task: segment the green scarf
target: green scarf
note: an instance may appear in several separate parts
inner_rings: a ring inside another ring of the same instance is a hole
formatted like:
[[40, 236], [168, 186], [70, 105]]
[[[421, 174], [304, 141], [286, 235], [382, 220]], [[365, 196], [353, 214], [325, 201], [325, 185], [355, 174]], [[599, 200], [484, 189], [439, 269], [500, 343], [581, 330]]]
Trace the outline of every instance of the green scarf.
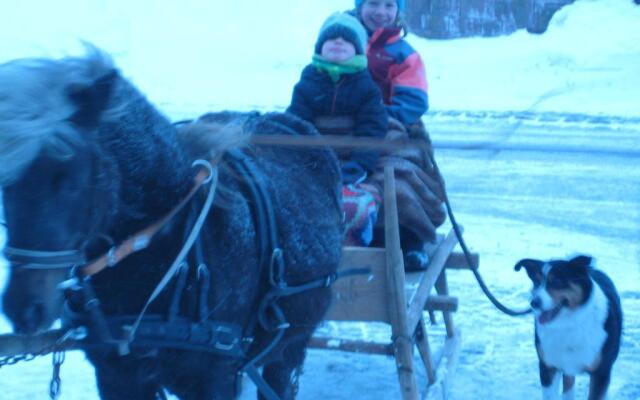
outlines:
[[352, 74], [363, 70], [367, 68], [367, 59], [365, 55], [356, 55], [349, 59], [341, 63], [337, 63], [329, 61], [320, 55], [314, 54], [312, 63], [319, 71], [327, 73], [335, 84], [340, 79], [341, 75], [348, 74]]

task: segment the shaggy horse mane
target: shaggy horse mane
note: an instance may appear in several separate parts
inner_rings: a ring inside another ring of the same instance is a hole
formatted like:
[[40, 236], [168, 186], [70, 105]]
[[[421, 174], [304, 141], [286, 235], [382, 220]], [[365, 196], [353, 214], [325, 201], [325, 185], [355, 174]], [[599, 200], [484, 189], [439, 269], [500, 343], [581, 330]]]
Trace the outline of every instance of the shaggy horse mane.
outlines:
[[244, 113], [223, 111], [223, 112], [205, 114], [192, 122], [178, 125], [178, 139], [190, 160], [202, 159], [213, 160], [218, 159], [227, 149], [232, 148], [242, 147], [248, 143], [249, 137], [252, 133], [245, 125], [250, 118], [259, 114], [255, 113]]
[[70, 120], [77, 108], [68, 94], [70, 88], [90, 85], [97, 79], [115, 69], [109, 56], [93, 47], [87, 45], [87, 55], [80, 57], [68, 57], [60, 59], [32, 58], [19, 59], [0, 65], [0, 163], [3, 167], [0, 171], [0, 184], [4, 185], [17, 179], [27, 166], [46, 148], [53, 157], [67, 157], [72, 151], [71, 145], [78, 142], [80, 138], [77, 129]]
[[[16, 180], [43, 150], [52, 157], [63, 158], [72, 155], [74, 146], [84, 140], [78, 127], [72, 120], [79, 107], [70, 96], [70, 91], [91, 85], [101, 78], [117, 71], [110, 55], [87, 43], [85, 55], [58, 59], [38, 58], [17, 59], [0, 65], [0, 163], [3, 167], [0, 171], [0, 186], [4, 186]], [[239, 147], [247, 142], [250, 133], [242, 124], [251, 114], [245, 114], [228, 112], [205, 115], [193, 124], [180, 128], [178, 138], [191, 160], [200, 158], [215, 159], [230, 148]], [[120, 95], [117, 100], [108, 102], [108, 108], [101, 112], [102, 121], [118, 121], [127, 111], [128, 104], [138, 101], [132, 91], [127, 91], [125, 96]], [[119, 81], [127, 84], [118, 74]]]

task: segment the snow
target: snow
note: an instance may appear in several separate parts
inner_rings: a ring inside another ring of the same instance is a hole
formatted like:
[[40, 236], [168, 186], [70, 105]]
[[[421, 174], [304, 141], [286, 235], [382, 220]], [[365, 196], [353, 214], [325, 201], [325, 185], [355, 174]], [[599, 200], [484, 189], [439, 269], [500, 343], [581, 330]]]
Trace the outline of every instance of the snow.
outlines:
[[[304, 66], [310, 61], [319, 26], [332, 11], [350, 9], [353, 3], [348, 0], [325, 0], [313, 3], [290, 0], [263, 2], [249, 0], [207, 2], [199, 0], [184, 1], [179, 6], [159, 0], [134, 2], [98, 0], [89, 2], [65, 0], [52, 3], [26, 0], [18, 4], [2, 5], [2, 17], [0, 60], [37, 55], [54, 56], [80, 52], [79, 40], [89, 41], [110, 52], [126, 75], [133, 79], [148, 96], [173, 115], [189, 116], [195, 111], [210, 109], [284, 109], [290, 101], [291, 90]], [[528, 110], [640, 116], [636, 93], [640, 85], [640, 28], [640, 8], [625, 0], [582, 0], [557, 12], [545, 35], [532, 35], [523, 30], [506, 37], [447, 40], [428, 40], [410, 35], [409, 40], [423, 56], [428, 72], [432, 110]]]
[[551, 111], [624, 115], [638, 115], [640, 111], [635, 93], [640, 84], [638, 73], [640, 54], [640, 29], [634, 28], [640, 20], [640, 10], [629, 2], [613, 0], [609, 1], [582, 0], [560, 10], [554, 17], [547, 32], [542, 36], [531, 35], [522, 29], [510, 36], [489, 39], [477, 38], [448, 41], [435, 41], [411, 40], [425, 55], [431, 86], [431, 99], [435, 108], [476, 110], [481, 109]]
[[[582, 251], [593, 255], [618, 286], [625, 314], [623, 347], [613, 372], [610, 399], [633, 400], [640, 398], [640, 258], [640, 164], [636, 158], [640, 147], [640, 7], [627, 0], [580, 0], [556, 13], [545, 35], [532, 35], [522, 30], [506, 37], [429, 40], [410, 35], [407, 39], [425, 58], [430, 86], [431, 116], [447, 112], [536, 113], [575, 113], [632, 120], [619, 126], [541, 124], [459, 118], [443, 121], [428, 116], [427, 123], [435, 140], [483, 138], [501, 144], [527, 140], [556, 146], [570, 142], [575, 146], [616, 148], [635, 151], [632, 155], [436, 150], [458, 220], [465, 226], [465, 237], [472, 249], [480, 253], [481, 271], [498, 298], [511, 306], [526, 305], [529, 282], [523, 273], [515, 273], [511, 267], [522, 257], [565, 257]], [[44, 2], [25, 0], [0, 5], [0, 62], [27, 56], [58, 56], [83, 52], [79, 40], [89, 41], [109, 52], [125, 75], [172, 118], [190, 118], [210, 110], [284, 110], [303, 67], [309, 62], [319, 26], [332, 11], [352, 8], [349, 0], [296, 1], [282, 0], [259, 2], [252, 0], [219, 1], [185, 0], [179, 4], [157, 0], [138, 1], [110, 0]], [[531, 319], [504, 317], [486, 301], [469, 272], [449, 273], [450, 291], [460, 297], [460, 307], [454, 318], [462, 333], [462, 350], [450, 399], [527, 399], [540, 397]], [[400, 397], [393, 358], [311, 350], [306, 363], [299, 399], [392, 399]], [[0, 369], [0, 398], [17, 399], [46, 398], [51, 369], [49, 357]], [[70, 352], [62, 369], [62, 400], [98, 399], [92, 370], [80, 352]], [[321, 329], [385, 341], [389, 335], [387, 327], [379, 324], [327, 325]], [[577, 398], [585, 398], [589, 382], [582, 376], [577, 383]], [[436, 339], [443, 336], [442, 322], [428, 331]], [[425, 386], [425, 369], [416, 366], [420, 388]], [[250, 382], [242, 399], [254, 398]], [[7, 321], [1, 320], [0, 331], [9, 332]], [[0, 282], [6, 281], [5, 267], [0, 268]]]

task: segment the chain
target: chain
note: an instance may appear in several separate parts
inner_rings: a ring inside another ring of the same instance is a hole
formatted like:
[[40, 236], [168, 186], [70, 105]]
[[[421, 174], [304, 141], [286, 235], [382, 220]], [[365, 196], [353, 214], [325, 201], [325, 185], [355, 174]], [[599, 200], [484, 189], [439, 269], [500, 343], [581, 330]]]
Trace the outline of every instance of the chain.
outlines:
[[61, 392], [61, 386], [60, 369], [65, 360], [65, 345], [68, 340], [81, 340], [85, 338], [87, 333], [85, 327], [79, 327], [69, 330], [59, 337], [53, 344], [45, 346], [41, 350], [34, 352], [26, 352], [22, 354], [0, 357], [0, 368], [7, 365], [13, 365], [23, 361], [30, 361], [40, 356], [52, 353], [52, 358], [53, 372], [49, 387], [49, 395], [52, 400], [57, 399]]
[[0, 368], [9, 365], [14, 365], [20, 362], [25, 361], [31, 361], [38, 357], [43, 356], [56, 351], [62, 347], [62, 343], [55, 342], [54, 344], [46, 346], [39, 351], [20, 354], [2, 357], [0, 357]]
[[0, 357], [0, 368], [9, 365], [14, 365], [23, 361], [31, 361], [38, 357], [53, 353], [63, 351], [66, 342], [70, 339], [75, 340], [80, 340], [86, 337], [86, 330], [83, 326], [78, 328], [72, 329], [62, 335], [53, 343], [44, 347], [38, 351], [34, 352], [27, 352], [20, 354]]
[[50, 399], [54, 400], [58, 398], [60, 394], [61, 390], [60, 367], [64, 363], [65, 359], [65, 351], [55, 351], [52, 356], [53, 374], [50, 382], [49, 393]]
[[48, 349], [42, 351], [37, 353], [28, 353], [10, 356], [0, 357], [0, 368], [7, 365], [13, 365], [18, 363], [22, 361], [30, 361], [34, 359], [39, 356], [44, 355], [50, 352]]

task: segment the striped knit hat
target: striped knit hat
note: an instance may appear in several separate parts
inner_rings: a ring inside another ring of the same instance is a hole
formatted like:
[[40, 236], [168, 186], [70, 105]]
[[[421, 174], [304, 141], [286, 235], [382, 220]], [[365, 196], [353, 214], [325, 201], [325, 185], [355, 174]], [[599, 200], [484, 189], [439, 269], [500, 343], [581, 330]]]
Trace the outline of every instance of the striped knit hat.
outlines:
[[[405, 10], [405, 0], [396, 0], [399, 12], [404, 12]], [[359, 8], [362, 4], [365, 1], [363, 0], [355, 0], [355, 4], [356, 8]]]

